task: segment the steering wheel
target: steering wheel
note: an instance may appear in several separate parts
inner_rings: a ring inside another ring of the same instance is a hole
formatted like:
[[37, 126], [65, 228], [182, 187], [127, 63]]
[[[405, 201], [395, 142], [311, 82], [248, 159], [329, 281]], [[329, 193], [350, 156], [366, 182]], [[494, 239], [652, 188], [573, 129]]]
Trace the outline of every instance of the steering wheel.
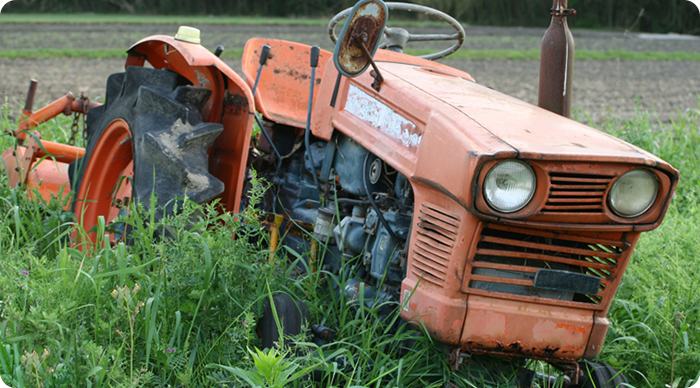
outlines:
[[[378, 48], [397, 47], [403, 49], [403, 45], [409, 42], [416, 41], [446, 41], [457, 40], [457, 42], [447, 49], [435, 53], [419, 56], [422, 58], [432, 60], [443, 58], [457, 51], [462, 45], [465, 39], [465, 32], [461, 24], [456, 20], [450, 16], [440, 11], [421, 5], [407, 3], [387, 2], [386, 5], [388, 9], [395, 10], [402, 10], [412, 12], [419, 12], [439, 19], [451, 25], [457, 32], [453, 34], [410, 34], [405, 29], [399, 28], [385, 28], [385, 42]], [[335, 32], [335, 28], [338, 23], [349, 15], [351, 8], [340, 12], [333, 17], [329, 23], [328, 28], [328, 33], [332, 42], [336, 44], [337, 38]]]

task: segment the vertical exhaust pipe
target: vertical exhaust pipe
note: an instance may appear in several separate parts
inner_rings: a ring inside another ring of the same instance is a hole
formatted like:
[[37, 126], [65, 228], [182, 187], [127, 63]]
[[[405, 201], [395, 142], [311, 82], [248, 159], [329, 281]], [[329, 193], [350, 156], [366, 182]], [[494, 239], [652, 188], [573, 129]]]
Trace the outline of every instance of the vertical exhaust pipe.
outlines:
[[551, 23], [542, 39], [538, 105], [543, 108], [566, 117], [571, 116], [574, 57], [575, 48], [573, 37], [567, 23], [567, 16], [576, 14], [576, 10], [568, 9], [568, 0], [553, 0]]

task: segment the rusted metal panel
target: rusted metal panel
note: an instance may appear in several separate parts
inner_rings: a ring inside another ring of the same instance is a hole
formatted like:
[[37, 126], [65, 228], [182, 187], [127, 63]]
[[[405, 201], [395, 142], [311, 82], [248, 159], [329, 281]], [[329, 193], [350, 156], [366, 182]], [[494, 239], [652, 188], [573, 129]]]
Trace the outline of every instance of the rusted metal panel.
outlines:
[[569, 118], [571, 114], [575, 46], [573, 37], [567, 23], [567, 15], [576, 14], [574, 10], [568, 9], [568, 0], [554, 0], [553, 3], [551, 23], [542, 40], [538, 105], [543, 108]]
[[487, 350], [531, 358], [552, 358], [574, 360], [583, 357], [593, 326], [593, 311], [587, 310], [525, 303], [497, 298], [470, 295], [468, 301], [469, 306], [460, 343], [462, 347], [468, 350], [485, 351]]

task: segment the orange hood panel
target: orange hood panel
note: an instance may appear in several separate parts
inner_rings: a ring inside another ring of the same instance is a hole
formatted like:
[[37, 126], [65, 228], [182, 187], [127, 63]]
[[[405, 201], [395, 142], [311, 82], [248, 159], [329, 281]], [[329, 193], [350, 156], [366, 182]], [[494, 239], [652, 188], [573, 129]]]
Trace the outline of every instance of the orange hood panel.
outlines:
[[[663, 162], [649, 153], [605, 133], [478, 84], [458, 77], [426, 71], [417, 67], [393, 63], [382, 63], [380, 68], [402, 80], [416, 90], [416, 97], [424, 93], [442, 102], [436, 109], [458, 121], [470, 120], [518, 152], [519, 157], [525, 159], [572, 160], [586, 159], [599, 161], [632, 162], [632, 158], [638, 163], [643, 160], [646, 165], [655, 165]], [[467, 136], [472, 137], [477, 134], [466, 132]]]

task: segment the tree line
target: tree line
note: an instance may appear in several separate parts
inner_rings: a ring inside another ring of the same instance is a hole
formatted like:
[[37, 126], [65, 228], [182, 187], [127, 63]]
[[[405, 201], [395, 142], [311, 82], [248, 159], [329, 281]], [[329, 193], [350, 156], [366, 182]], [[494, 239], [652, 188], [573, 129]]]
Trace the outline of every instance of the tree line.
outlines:
[[[4, 7], [5, 12], [115, 13], [169, 15], [248, 15], [294, 17], [322, 17], [331, 15], [353, 5], [356, 0], [208, 0], [204, 1], [186, 0], [14, 0]], [[570, 26], [580, 28], [606, 28], [648, 32], [668, 32], [700, 34], [700, 10], [687, 0], [569, 0], [569, 7], [578, 10], [578, 15], [569, 18]], [[453, 16], [463, 23], [479, 25], [524, 26], [547, 26], [550, 17], [549, 12], [553, 0], [415, 0], [411, 2], [436, 8]], [[421, 15], [407, 15], [399, 16], [406, 18], [421, 18]]]

